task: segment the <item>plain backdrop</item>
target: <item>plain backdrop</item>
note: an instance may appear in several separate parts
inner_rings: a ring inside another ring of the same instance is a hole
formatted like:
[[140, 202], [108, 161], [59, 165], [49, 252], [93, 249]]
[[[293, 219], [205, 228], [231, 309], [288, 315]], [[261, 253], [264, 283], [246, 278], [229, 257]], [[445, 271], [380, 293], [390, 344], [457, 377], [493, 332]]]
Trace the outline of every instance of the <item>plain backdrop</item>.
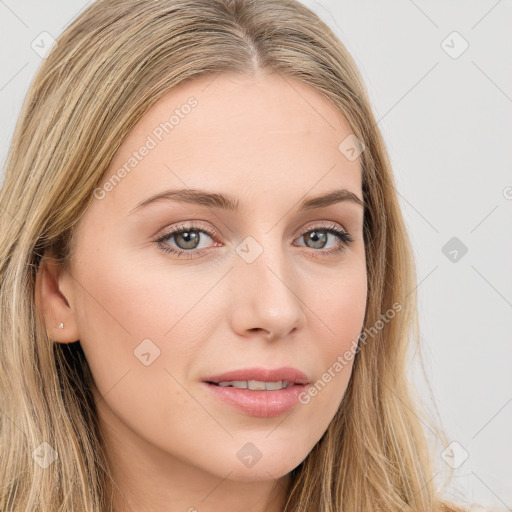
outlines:
[[[375, 114], [388, 147], [404, 216], [414, 246], [417, 268], [421, 336], [427, 374], [431, 382], [434, 399], [451, 445], [435, 449], [436, 462], [453, 466], [453, 480], [449, 496], [461, 496], [501, 510], [512, 510], [512, 66], [512, 2], [504, 0], [459, 1], [367, 0], [305, 1], [337, 34], [357, 62], [368, 89]], [[28, 86], [42, 60], [37, 42], [57, 35], [90, 3], [84, 0], [0, 0], [0, 161], [2, 172], [13, 128]], [[412, 357], [411, 372], [426, 400], [429, 391], [421, 382], [419, 368]]]

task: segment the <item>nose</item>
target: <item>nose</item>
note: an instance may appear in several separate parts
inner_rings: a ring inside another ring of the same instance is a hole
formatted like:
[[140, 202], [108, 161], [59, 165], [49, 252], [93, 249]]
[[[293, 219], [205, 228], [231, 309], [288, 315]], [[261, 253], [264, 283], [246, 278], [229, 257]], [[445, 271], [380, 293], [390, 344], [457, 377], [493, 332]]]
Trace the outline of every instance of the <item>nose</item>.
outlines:
[[239, 335], [245, 337], [263, 337], [270, 341], [283, 338], [299, 330], [304, 326], [306, 319], [304, 310], [306, 306], [301, 296], [300, 283], [295, 272], [290, 265], [284, 250], [280, 247], [273, 248], [265, 247], [262, 253], [253, 261], [249, 263], [241, 257], [236, 260], [235, 267], [230, 273], [232, 297], [232, 328]]

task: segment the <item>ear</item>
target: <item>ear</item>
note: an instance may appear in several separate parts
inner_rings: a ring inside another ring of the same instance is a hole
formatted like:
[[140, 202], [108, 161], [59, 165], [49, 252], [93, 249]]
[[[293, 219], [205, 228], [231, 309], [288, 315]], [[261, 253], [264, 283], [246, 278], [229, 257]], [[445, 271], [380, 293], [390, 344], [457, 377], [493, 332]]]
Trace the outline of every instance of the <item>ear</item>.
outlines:
[[[73, 277], [64, 271], [54, 256], [45, 254], [40, 263], [36, 278], [35, 291], [36, 306], [41, 313], [44, 319], [46, 330], [50, 338], [60, 343], [71, 343], [80, 339], [75, 311], [72, 306], [71, 286]], [[58, 328], [60, 324], [64, 324], [62, 328]]]

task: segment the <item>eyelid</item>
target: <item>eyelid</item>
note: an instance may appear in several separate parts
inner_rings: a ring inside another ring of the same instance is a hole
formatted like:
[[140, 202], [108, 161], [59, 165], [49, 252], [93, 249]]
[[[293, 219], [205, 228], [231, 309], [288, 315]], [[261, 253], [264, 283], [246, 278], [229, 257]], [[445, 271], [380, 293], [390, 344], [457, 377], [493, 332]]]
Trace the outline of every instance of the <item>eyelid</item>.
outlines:
[[155, 235], [153, 238], [154, 242], [177, 233], [181, 231], [192, 230], [202, 231], [206, 232], [209, 236], [214, 237], [218, 239], [222, 238], [218, 231], [209, 225], [206, 224], [201, 221], [192, 220], [188, 220], [182, 222], [177, 225], [170, 228], [166, 228], [163, 232], [159, 232], [160, 234]]
[[299, 235], [303, 235], [305, 233], [314, 229], [320, 229], [318, 228], [326, 229], [330, 228], [346, 232], [348, 235], [349, 232], [343, 225], [337, 222], [333, 221], [312, 221], [307, 223], [305, 227], [301, 227], [301, 228], [298, 232]]

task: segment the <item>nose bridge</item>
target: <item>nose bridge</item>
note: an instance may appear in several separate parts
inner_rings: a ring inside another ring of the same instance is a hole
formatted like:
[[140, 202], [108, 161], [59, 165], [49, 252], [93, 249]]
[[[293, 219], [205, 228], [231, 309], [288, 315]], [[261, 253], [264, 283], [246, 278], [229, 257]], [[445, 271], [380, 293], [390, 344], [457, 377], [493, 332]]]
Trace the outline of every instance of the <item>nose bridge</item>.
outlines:
[[293, 268], [290, 264], [289, 253], [283, 245], [282, 240], [274, 235], [268, 233], [258, 237], [261, 242], [249, 236], [235, 249], [238, 255], [235, 265], [233, 276], [239, 288], [234, 293], [233, 314], [234, 327], [240, 331], [251, 329], [263, 329], [269, 332], [272, 337], [278, 337], [285, 336], [294, 329], [303, 325], [305, 318], [302, 302], [299, 295], [299, 282], [294, 278]]
[[[258, 240], [249, 235], [236, 250], [243, 261], [238, 263], [243, 273], [247, 272], [250, 276], [254, 274], [254, 279], [260, 288], [267, 288], [275, 293], [282, 295], [286, 295], [291, 292], [285, 285], [287, 278], [294, 271], [290, 266], [288, 250], [283, 246], [282, 240], [277, 234], [278, 230], [276, 229], [270, 232], [257, 234]], [[248, 248], [248, 252], [242, 252]]]

